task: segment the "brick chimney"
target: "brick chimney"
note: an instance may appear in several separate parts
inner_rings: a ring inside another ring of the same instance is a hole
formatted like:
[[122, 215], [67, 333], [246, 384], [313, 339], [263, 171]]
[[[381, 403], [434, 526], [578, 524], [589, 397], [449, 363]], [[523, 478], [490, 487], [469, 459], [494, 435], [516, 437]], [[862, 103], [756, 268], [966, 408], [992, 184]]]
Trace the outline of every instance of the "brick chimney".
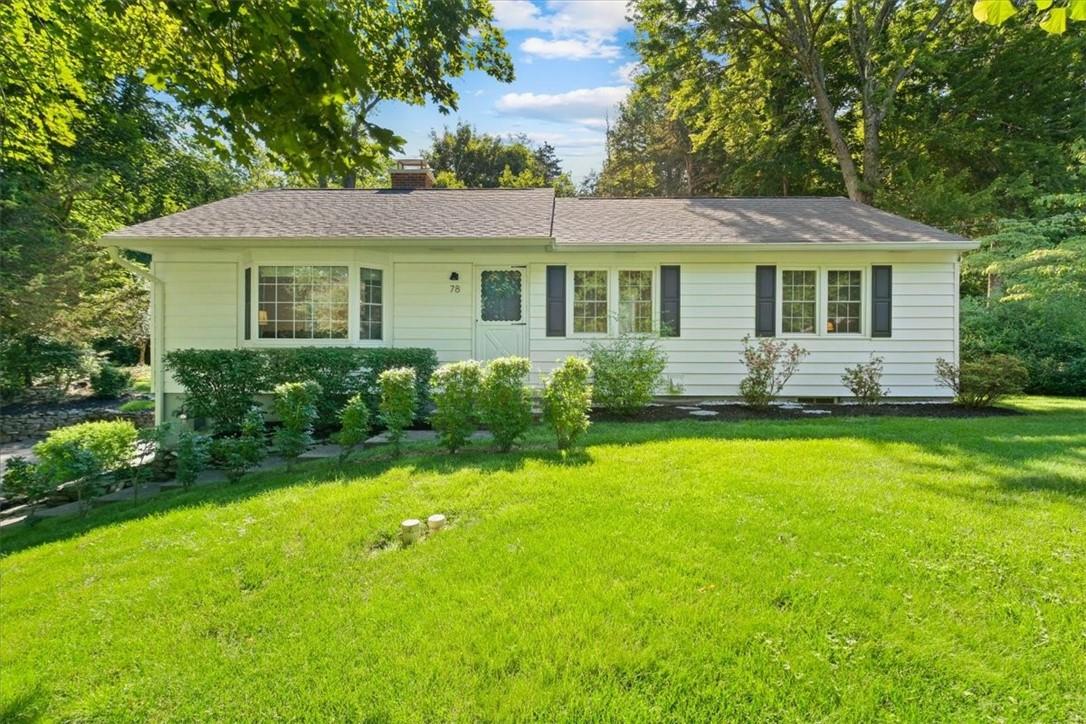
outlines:
[[391, 188], [396, 189], [414, 189], [433, 188], [434, 178], [425, 160], [421, 159], [401, 159], [396, 162], [396, 168], [391, 170]]

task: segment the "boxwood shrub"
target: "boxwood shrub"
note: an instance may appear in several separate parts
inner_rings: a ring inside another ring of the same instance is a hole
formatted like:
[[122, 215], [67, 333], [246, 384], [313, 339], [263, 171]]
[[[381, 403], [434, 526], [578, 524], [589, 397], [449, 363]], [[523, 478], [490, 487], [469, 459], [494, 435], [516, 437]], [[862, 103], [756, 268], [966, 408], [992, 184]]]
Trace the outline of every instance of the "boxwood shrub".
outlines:
[[437, 366], [436, 352], [428, 348], [345, 348], [300, 347], [280, 349], [203, 350], [188, 349], [166, 353], [166, 366], [186, 391], [184, 408], [187, 415], [212, 420], [217, 431], [236, 432], [255, 395], [270, 392], [279, 384], [310, 380], [320, 385], [323, 392], [317, 404], [319, 428], [335, 427], [338, 413], [352, 396], [360, 393], [370, 409], [376, 409], [379, 396], [377, 378], [380, 373], [390, 368], [409, 367], [415, 370], [420, 409], [424, 408], [428, 395], [427, 382]]

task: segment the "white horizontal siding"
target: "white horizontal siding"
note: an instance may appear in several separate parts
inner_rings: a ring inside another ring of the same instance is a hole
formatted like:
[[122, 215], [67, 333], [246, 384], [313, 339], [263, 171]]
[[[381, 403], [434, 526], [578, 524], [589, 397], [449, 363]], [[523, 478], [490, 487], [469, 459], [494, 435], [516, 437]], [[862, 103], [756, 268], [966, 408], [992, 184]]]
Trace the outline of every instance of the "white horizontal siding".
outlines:
[[[159, 262], [155, 266], [155, 274], [164, 281], [162, 312], [164, 319], [165, 338], [161, 348], [166, 351], [189, 348], [206, 349], [231, 349], [238, 345], [238, 265], [233, 262]], [[165, 392], [172, 393], [184, 391], [167, 373], [165, 379]]]
[[[473, 268], [470, 263], [396, 263], [394, 267], [393, 300], [393, 338], [397, 347], [429, 347], [434, 349], [441, 363], [472, 358], [474, 327]], [[452, 273], [459, 274], [459, 281], [449, 280]], [[459, 287], [459, 293], [452, 290], [454, 285]]]

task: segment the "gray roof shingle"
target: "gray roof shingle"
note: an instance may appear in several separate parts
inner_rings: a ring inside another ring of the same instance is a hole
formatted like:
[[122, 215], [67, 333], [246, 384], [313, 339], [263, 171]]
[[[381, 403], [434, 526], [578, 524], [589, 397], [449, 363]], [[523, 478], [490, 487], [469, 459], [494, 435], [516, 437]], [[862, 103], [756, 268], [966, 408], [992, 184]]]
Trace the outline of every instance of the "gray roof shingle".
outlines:
[[553, 235], [559, 244], [714, 244], [826, 242], [898, 242], [965, 241], [962, 237], [865, 205], [839, 197], [782, 197], [778, 198], [690, 198], [676, 199], [654, 198], [628, 199], [560, 198], [556, 200]]
[[106, 239], [182, 237], [224, 238], [289, 238], [308, 239], [353, 237], [428, 238], [492, 238], [549, 237], [554, 195], [552, 188], [540, 189], [480, 189], [464, 190], [424, 189], [420, 190], [292, 189], [254, 191], [117, 230], [106, 235]]
[[788, 197], [778, 198], [699, 198], [669, 199], [555, 198], [552, 189], [380, 190], [283, 189], [251, 192], [110, 232], [103, 240], [174, 238], [332, 239], [336, 238], [451, 239], [554, 238], [556, 245], [739, 245], [753, 243], [964, 242], [964, 238], [843, 198]]

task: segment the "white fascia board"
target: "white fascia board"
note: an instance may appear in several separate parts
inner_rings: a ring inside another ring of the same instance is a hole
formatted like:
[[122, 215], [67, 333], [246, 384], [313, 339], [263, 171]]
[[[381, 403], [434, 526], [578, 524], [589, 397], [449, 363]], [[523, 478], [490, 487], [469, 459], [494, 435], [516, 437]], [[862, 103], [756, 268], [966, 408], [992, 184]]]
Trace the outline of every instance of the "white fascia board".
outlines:
[[619, 251], [680, 251], [684, 252], [757, 251], [775, 250], [780, 251], [966, 251], [977, 249], [981, 243], [974, 241], [963, 240], [957, 241], [891, 242], [866, 241], [862, 242], [768, 242], [665, 244], [588, 242], [580, 243], [556, 243], [551, 246], [551, 251], [590, 252]]

